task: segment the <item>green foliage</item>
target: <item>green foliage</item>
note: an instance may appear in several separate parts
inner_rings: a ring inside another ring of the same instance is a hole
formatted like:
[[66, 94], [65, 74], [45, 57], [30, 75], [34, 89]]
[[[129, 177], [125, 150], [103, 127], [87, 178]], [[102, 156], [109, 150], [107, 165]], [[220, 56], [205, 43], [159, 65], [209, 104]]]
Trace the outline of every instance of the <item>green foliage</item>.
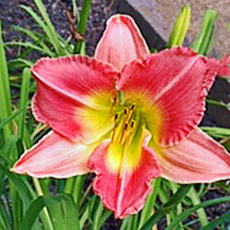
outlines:
[[[9, 80], [7, 64], [2, 36], [1, 21], [0, 22], [0, 68], [0, 109], [0, 121], [5, 119], [11, 115], [11, 96], [10, 91]], [[3, 133], [3, 139], [7, 139], [11, 133], [12, 127], [12, 122], [8, 122], [5, 126], [2, 131]]]
[[64, 194], [60, 194], [53, 197], [47, 198], [46, 200], [46, 204], [52, 223], [54, 229], [57, 230], [78, 230], [80, 229], [78, 215], [78, 210], [76, 204], [73, 199], [72, 196]]
[[181, 10], [181, 11], [176, 21], [172, 32], [169, 38], [169, 40], [167, 44], [167, 47], [179, 46], [183, 44], [185, 38], [189, 27], [191, 15], [191, 10], [189, 6], [187, 5], [185, 5]]
[[191, 46], [192, 49], [196, 52], [201, 54], [206, 55], [209, 53], [211, 47], [214, 40], [214, 23], [216, 19], [218, 14], [217, 13], [215, 10], [206, 10], [202, 23], [202, 24], [199, 35], [198, 36], [194, 43]]
[[[73, 44], [65, 40], [57, 33], [41, 0], [34, 0], [37, 7], [38, 13], [27, 6], [21, 6], [29, 16], [33, 19], [42, 30], [41, 34], [15, 25], [13, 29], [22, 33], [31, 38], [31, 42], [13, 42], [3, 43], [1, 25], [0, 26], [0, 129], [0, 229], [7, 230], [66, 230], [79, 230], [84, 229], [99, 230], [112, 214], [109, 210], [105, 209], [97, 195], [92, 195], [92, 181], [85, 190], [86, 176], [79, 176], [64, 180], [45, 179], [32, 181], [29, 177], [13, 174], [10, 170], [13, 164], [20, 154], [30, 147], [47, 131], [47, 127], [36, 123], [31, 113], [30, 108], [31, 95], [35, 92], [35, 84], [31, 76], [29, 69], [34, 63], [26, 57], [32, 50], [46, 56], [55, 57], [77, 53], [85, 54], [85, 42], [81, 40]], [[153, 181], [153, 193], [147, 198], [146, 205], [140, 213], [128, 217], [122, 221], [120, 230], [149, 230], [163, 218], [167, 221], [167, 229], [190, 229], [194, 222], [188, 221], [188, 217], [196, 212], [198, 217], [195, 221], [199, 222], [203, 229], [212, 229], [218, 226], [222, 227], [230, 220], [229, 212], [208, 223], [204, 208], [212, 205], [230, 202], [230, 198], [226, 197], [205, 201], [201, 201], [210, 185], [195, 186], [191, 185], [182, 186], [172, 183], [160, 178]], [[196, 51], [203, 54], [208, 54], [213, 38], [213, 24], [217, 15], [216, 11], [208, 10], [205, 15], [199, 35], [191, 47]], [[178, 18], [167, 46], [181, 45], [185, 38], [188, 28], [191, 14], [189, 6], [185, 6]], [[84, 0], [82, 11], [78, 15], [78, 7], [75, 0], [72, 0], [73, 6], [73, 15], [79, 18], [77, 32], [84, 36], [88, 16], [90, 12], [92, 0]], [[205, 132], [214, 137], [226, 139], [230, 137], [230, 129], [213, 127], [201, 127]], [[24, 51], [15, 59], [7, 62], [4, 48], [11, 45], [24, 47]], [[223, 182], [219, 182], [213, 185], [229, 193], [229, 187]], [[229, 108], [225, 103], [209, 100], [208, 102], [222, 107]], [[7, 69], [20, 71], [17, 76], [10, 76]], [[17, 89], [16, 93], [11, 95], [11, 88]], [[15, 102], [11, 105], [12, 97]]]

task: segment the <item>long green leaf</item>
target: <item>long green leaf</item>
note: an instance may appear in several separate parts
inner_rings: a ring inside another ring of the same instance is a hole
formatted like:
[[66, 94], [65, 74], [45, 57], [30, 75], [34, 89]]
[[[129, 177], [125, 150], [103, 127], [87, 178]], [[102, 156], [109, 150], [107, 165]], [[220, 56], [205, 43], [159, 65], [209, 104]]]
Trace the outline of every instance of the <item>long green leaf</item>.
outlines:
[[39, 10], [40, 13], [48, 28], [50, 37], [48, 38], [52, 38], [52, 43], [58, 56], [65, 54], [63, 51], [65, 50], [63, 48], [62, 50], [58, 39], [59, 36], [56, 31], [50, 19], [48, 14], [47, 13], [46, 9], [42, 1], [43, 0], [34, 0], [34, 1], [36, 5]]
[[45, 201], [43, 197], [39, 197], [31, 203], [27, 210], [20, 226], [20, 230], [31, 230], [34, 224], [36, 219], [37, 219], [39, 214], [45, 205]]
[[[36, 34], [30, 30], [19, 26], [13, 26], [13, 29], [22, 33], [23, 33], [28, 36], [33, 40], [36, 42], [40, 41], [39, 42], [39, 44], [43, 49], [44, 50], [48, 53], [49, 52], [51, 52], [48, 46], [40, 39], [41, 35], [40, 36]], [[53, 56], [54, 56], [53, 52], [52, 55]]]
[[230, 214], [228, 213], [229, 214], [224, 214], [210, 223], [201, 229], [204, 230], [212, 230], [221, 225], [225, 223], [230, 223]]
[[18, 67], [18, 65], [20, 69], [21, 65], [23, 67], [32, 67], [33, 64], [34, 63], [25, 59], [20, 58], [16, 58], [18, 59], [15, 59], [8, 61], [9, 68], [13, 68], [14, 69]]
[[160, 179], [155, 179], [152, 184], [153, 188], [153, 192], [148, 197], [145, 206], [142, 211], [141, 214], [141, 216], [139, 224], [139, 228], [141, 228], [147, 220], [151, 214], [152, 214], [153, 210], [157, 195], [160, 189], [160, 187], [161, 179], [159, 178]]
[[11, 220], [9, 217], [9, 214], [8, 216], [7, 211], [2, 199], [1, 197], [0, 199], [0, 229], [4, 230], [7, 229], [5, 230], [10, 230], [11, 228], [10, 226], [12, 225]]
[[22, 46], [27, 48], [31, 48], [32, 49], [48, 55], [52, 57], [53, 55], [53, 53], [49, 50], [45, 50], [41, 47], [29, 42], [17, 42], [13, 41], [15, 42], [7, 42], [6, 45], [9, 46]]
[[[194, 187], [192, 187], [188, 195], [192, 201], [192, 202], [194, 206], [201, 203], [200, 197], [198, 195]], [[202, 227], [208, 224], [208, 221], [206, 213], [204, 209], [202, 208], [198, 210], [197, 209], [197, 213]]]
[[197, 38], [193, 44], [192, 43], [191, 48], [196, 52], [205, 55], [209, 52], [211, 46], [213, 41], [213, 37], [214, 33], [213, 34], [214, 27], [214, 23], [218, 15], [216, 11], [214, 10], [208, 9], [210, 10], [206, 10], [205, 15], [203, 19], [201, 29], [199, 34]]
[[230, 129], [226, 128], [210, 127], [202, 127], [204, 126], [200, 127], [200, 128], [211, 136], [216, 137], [222, 138], [229, 137], [230, 135]]
[[78, 230], [80, 229], [78, 215], [77, 208], [75, 203], [72, 197], [68, 195], [61, 194], [51, 198], [47, 198], [47, 207], [55, 230]]
[[172, 221], [171, 225], [166, 228], [165, 230], [172, 230], [181, 222], [191, 215], [192, 213], [201, 208], [204, 208], [208, 206], [217, 204], [226, 203], [230, 203], [230, 197], [222, 197], [224, 198], [219, 198], [207, 201], [206, 201], [186, 210], [182, 213], [176, 218]]
[[29, 7], [22, 5], [21, 7], [29, 14], [42, 29], [49, 39], [48, 41], [50, 41], [50, 42], [54, 48], [57, 54], [59, 53], [59, 49], [56, 43], [57, 43], [57, 42], [54, 37], [51, 31], [50, 30], [50, 29], [40, 17]]
[[[10, 89], [8, 73], [6, 56], [5, 55], [4, 45], [2, 37], [2, 31], [1, 20], [0, 23], [0, 121], [7, 118], [11, 115], [11, 100]], [[5, 140], [9, 137], [12, 132], [12, 122], [9, 122], [3, 129], [3, 133]]]
[[24, 206], [27, 208], [29, 206], [30, 202], [30, 194], [27, 188], [27, 187], [23, 181], [20, 177], [10, 172], [5, 166], [0, 163], [0, 170], [7, 175], [14, 185], [20, 197], [23, 202]]
[[176, 208], [176, 206], [180, 203], [190, 190], [190, 189], [192, 185], [184, 185], [186, 186], [181, 186], [171, 199], [161, 208], [157, 211], [156, 211], [154, 215], [153, 214], [140, 230], [151, 230], [152, 227], [163, 217], [171, 211]]
[[27, 108], [28, 102], [29, 91], [30, 81], [31, 75], [30, 70], [29, 68], [25, 68], [23, 71], [22, 78], [22, 82], [20, 95], [20, 99], [19, 108], [21, 109], [24, 111], [19, 115], [18, 124], [18, 135], [19, 139], [22, 139], [25, 127], [26, 110], [22, 108]]
[[100, 230], [100, 218], [101, 218], [104, 207], [102, 203], [100, 202], [98, 206], [97, 205], [97, 209], [95, 213], [95, 216], [93, 224], [93, 230]]
[[22, 108], [12, 113], [12, 115], [9, 115], [11, 116], [5, 118], [5, 119], [0, 122], [0, 129], [3, 129], [5, 125], [6, 126], [8, 124], [14, 119], [21, 113], [24, 112], [22, 111], [26, 109], [24, 108]]

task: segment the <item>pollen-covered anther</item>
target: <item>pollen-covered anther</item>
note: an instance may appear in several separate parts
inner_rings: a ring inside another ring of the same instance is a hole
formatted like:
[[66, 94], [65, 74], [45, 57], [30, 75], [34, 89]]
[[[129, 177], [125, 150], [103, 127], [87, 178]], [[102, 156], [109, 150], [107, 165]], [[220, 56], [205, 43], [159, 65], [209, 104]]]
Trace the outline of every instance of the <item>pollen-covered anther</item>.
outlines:
[[131, 120], [130, 127], [133, 129], [135, 125], [135, 121], [133, 120]]
[[111, 136], [112, 143], [115, 137], [115, 134], [118, 123], [119, 114], [117, 112], [114, 117], [114, 127], [112, 133], [112, 138]]
[[113, 90], [111, 93], [111, 100], [112, 104], [110, 109], [110, 113], [112, 113], [113, 110], [115, 105], [116, 105], [118, 98], [118, 94], [116, 90]]
[[126, 115], [128, 114], [128, 109], [126, 108], [125, 107], [123, 112], [125, 116]]
[[135, 109], [136, 105], [137, 104], [132, 104], [132, 106], [130, 108], [131, 112], [132, 111]]
[[118, 113], [116, 113], [114, 117], [114, 121], [117, 121], [118, 119]]
[[124, 126], [124, 127], [125, 132], [128, 128], [128, 123], [125, 123]]

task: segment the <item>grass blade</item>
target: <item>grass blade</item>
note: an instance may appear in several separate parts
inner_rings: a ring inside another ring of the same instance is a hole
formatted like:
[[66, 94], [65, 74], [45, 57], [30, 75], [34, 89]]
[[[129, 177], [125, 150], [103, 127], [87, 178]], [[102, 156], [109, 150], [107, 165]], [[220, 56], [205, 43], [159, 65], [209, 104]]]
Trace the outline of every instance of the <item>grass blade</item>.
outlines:
[[[23, 33], [29, 37], [37, 43], [38, 41], [39, 43], [39, 44], [46, 52], [50, 52], [50, 50], [48, 46], [43, 42], [41, 40], [39, 36], [31, 31], [31, 30], [18, 26], [13, 26], [13, 29], [19, 32]], [[54, 55], [55, 54], [51, 55], [54, 56]]]
[[53, 53], [49, 50], [45, 50], [41, 47], [29, 42], [17, 42], [13, 41], [15, 42], [7, 42], [6, 45], [9, 46], [22, 46], [27, 48], [31, 48], [32, 49], [48, 55], [52, 57], [53, 55]]
[[[30, 70], [29, 68], [25, 68], [22, 75], [22, 83], [21, 87], [20, 98], [19, 109], [20, 109], [27, 108], [28, 102], [29, 91], [30, 81], [31, 75]], [[19, 114], [18, 125], [18, 135], [19, 139], [22, 139], [24, 131], [25, 126], [26, 110], [27, 109], [24, 109], [20, 115]]]
[[139, 227], [140, 229], [151, 215], [153, 211], [154, 206], [156, 199], [158, 193], [160, 188], [161, 179], [159, 178], [154, 180], [152, 186], [153, 184], [153, 191], [152, 193], [147, 199], [145, 206], [142, 211], [141, 214], [139, 225]]
[[55, 230], [78, 230], [80, 229], [77, 210], [77, 208], [72, 196], [64, 194], [59, 194], [61, 195], [56, 195], [56, 196], [51, 198], [51, 197], [46, 199], [47, 201], [47, 207], [50, 214], [53, 225]]
[[184, 185], [186, 186], [181, 186], [171, 199], [161, 208], [157, 211], [156, 211], [154, 215], [153, 214], [140, 230], [151, 230], [152, 227], [163, 217], [171, 211], [176, 208], [176, 206], [180, 203], [190, 190], [190, 189], [192, 185]]
[[39, 10], [40, 14], [41, 14], [43, 19], [47, 26], [47, 28], [49, 32], [47, 35], [49, 34], [49, 38], [52, 42], [53, 46], [55, 50], [58, 55], [58, 56], [66, 54], [63, 51], [65, 50], [61, 48], [60, 43], [58, 38], [59, 36], [56, 31], [50, 19], [48, 14], [47, 13], [46, 9], [42, 1], [43, 0], [34, 0], [34, 1], [36, 5]]
[[6, 126], [8, 124], [14, 119], [21, 113], [22, 113], [23, 110], [25, 110], [25, 108], [21, 108], [23, 109], [20, 109], [12, 113], [12, 115], [6, 118], [0, 122], [0, 130], [5, 128], [3, 127]]
[[[0, 23], [0, 121], [1, 121], [7, 118], [11, 115], [11, 102], [10, 87], [8, 74], [7, 63], [5, 53], [3, 39], [2, 39], [1, 20]], [[12, 132], [12, 122], [8, 122], [3, 128], [3, 135], [5, 140], [9, 137]]]
[[215, 10], [209, 10], [211, 9], [207, 10], [206, 9], [205, 15], [203, 19], [201, 29], [199, 34], [197, 38], [193, 44], [192, 43], [191, 48], [196, 52], [205, 55], [209, 52], [211, 46], [213, 41], [213, 33], [214, 27], [213, 25], [216, 19], [218, 14], [217, 13]]
[[[198, 210], [197, 209], [197, 214], [198, 216], [202, 227], [206, 226], [209, 222], [208, 221], [206, 213], [204, 209], [202, 208]], [[200, 197], [198, 195], [195, 189], [193, 188], [195, 187], [192, 187], [188, 195], [192, 201], [193, 205], [194, 206], [201, 203]]]
[[31, 203], [26, 212], [19, 229], [22, 230], [31, 230], [34, 224], [36, 219], [37, 219], [39, 214], [45, 205], [45, 202], [43, 197], [39, 197]]
[[210, 223], [201, 229], [204, 230], [212, 230], [221, 225], [222, 224], [226, 223], [230, 223], [230, 214], [228, 213], [229, 214], [224, 214]]
[[182, 213], [176, 218], [172, 221], [171, 225], [166, 228], [165, 230], [173, 230], [180, 222], [184, 220], [192, 214], [192, 213], [201, 208], [205, 208], [206, 207], [212, 205], [224, 203], [230, 203], [230, 197], [222, 197], [224, 198], [219, 198], [207, 201], [205, 201], [193, 207], [186, 210]]

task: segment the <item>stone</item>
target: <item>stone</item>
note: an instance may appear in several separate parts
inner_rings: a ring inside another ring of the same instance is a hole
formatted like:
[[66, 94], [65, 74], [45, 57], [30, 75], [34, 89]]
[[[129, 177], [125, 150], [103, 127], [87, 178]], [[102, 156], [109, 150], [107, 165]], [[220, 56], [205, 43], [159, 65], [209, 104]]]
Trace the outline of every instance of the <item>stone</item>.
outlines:
[[215, 40], [213, 45], [212, 54], [219, 54], [222, 56], [230, 53], [230, 23], [229, 25], [230, 17], [229, 19], [230, 11], [230, 0], [213, 1], [209, 0], [157, 0], [127, 0], [136, 10], [140, 12], [143, 16], [153, 27], [164, 40], [167, 41], [172, 30], [176, 18], [179, 14], [182, 7], [186, 4], [190, 5], [192, 13], [190, 28], [187, 37], [187, 43], [189, 44], [193, 42], [197, 36], [201, 25], [202, 19], [206, 9], [215, 9], [218, 13], [218, 17], [215, 24]]

